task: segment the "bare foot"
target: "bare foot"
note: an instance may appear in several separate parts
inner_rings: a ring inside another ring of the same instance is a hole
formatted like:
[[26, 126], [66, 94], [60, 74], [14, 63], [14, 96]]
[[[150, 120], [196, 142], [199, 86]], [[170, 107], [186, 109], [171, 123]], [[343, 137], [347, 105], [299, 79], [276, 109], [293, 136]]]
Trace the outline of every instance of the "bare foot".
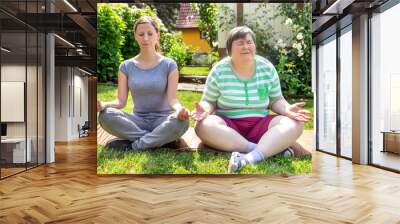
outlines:
[[300, 143], [296, 142], [289, 147], [293, 150], [296, 157], [300, 157], [304, 156], [311, 155], [311, 151], [310, 151], [303, 147]]

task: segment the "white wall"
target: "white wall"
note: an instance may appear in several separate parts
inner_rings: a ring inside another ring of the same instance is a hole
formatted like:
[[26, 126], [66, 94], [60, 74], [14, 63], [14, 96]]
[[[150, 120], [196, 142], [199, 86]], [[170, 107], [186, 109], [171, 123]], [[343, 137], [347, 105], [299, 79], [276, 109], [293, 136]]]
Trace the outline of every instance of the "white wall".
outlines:
[[[262, 28], [268, 32], [271, 28], [275, 35], [270, 39], [265, 41], [272, 43], [276, 43], [277, 40], [280, 39], [286, 40], [287, 43], [288, 38], [292, 35], [289, 27], [285, 23], [285, 19], [281, 16], [276, 16], [277, 12], [277, 8], [280, 3], [243, 3], [244, 24], [248, 24], [257, 20], [261, 21]], [[260, 7], [260, 5], [265, 5], [266, 7]]]
[[[28, 146], [31, 148], [32, 161], [35, 162], [37, 157], [40, 163], [44, 163], [44, 144], [44, 133], [45, 135], [44, 127], [45, 123], [44, 116], [44, 88], [42, 68], [41, 66], [33, 66], [29, 65], [27, 66], [19, 64], [2, 64], [1, 68], [2, 76], [2, 82], [22, 82], [26, 83], [26, 89], [27, 93], [26, 98], [26, 106], [25, 108], [24, 89], [17, 90], [23, 95], [20, 97], [23, 101], [19, 108], [5, 107], [1, 108], [2, 112], [11, 113], [20, 113], [23, 118], [26, 110], [27, 119], [20, 122], [7, 122], [7, 137], [12, 138], [24, 138], [26, 135], [32, 145]], [[2, 89], [2, 98], [9, 98], [4, 91], [6, 89]], [[27, 76], [27, 82], [24, 81]], [[36, 153], [39, 153], [38, 158]]]
[[[276, 3], [243, 3], [243, 13], [244, 25], [249, 25], [249, 23], [253, 23], [258, 19], [262, 24], [262, 29], [268, 30], [268, 31], [272, 29], [277, 34], [269, 40], [264, 40], [270, 43], [274, 43], [279, 39], [287, 40], [291, 35], [290, 29], [284, 24], [284, 20], [281, 16], [275, 17], [278, 4]], [[235, 17], [234, 20], [234, 24], [229, 24], [226, 30], [218, 29], [218, 48], [226, 48], [226, 42], [230, 29], [231, 29], [237, 26], [237, 20], [236, 16], [237, 12], [236, 7], [237, 3], [220, 3], [219, 5], [225, 6], [231, 9]], [[225, 15], [223, 10], [219, 9], [219, 17], [225, 17], [231, 15]], [[261, 5], [265, 5], [267, 7], [256, 9]]]
[[56, 67], [56, 82], [55, 105], [56, 133], [55, 137], [56, 141], [70, 141], [79, 138], [78, 128], [78, 124], [83, 125], [88, 119], [88, 78], [82, 76], [83, 74], [78, 69], [70, 67]]
[[234, 23], [230, 24], [226, 24], [224, 27], [225, 30], [221, 29], [218, 29], [218, 48], [226, 48], [226, 43], [227, 37], [229, 30], [235, 27], [236, 25], [236, 16], [237, 12], [236, 7], [236, 3], [220, 3], [219, 6], [218, 13], [219, 17], [224, 17], [229, 16], [231, 15], [225, 15], [223, 9], [222, 11], [221, 7], [225, 7], [230, 9], [231, 10], [234, 17]]
[[68, 113], [68, 109], [69, 105], [68, 100], [69, 100], [68, 91], [68, 86], [69, 80], [67, 67], [55, 67], [55, 124], [55, 141], [68, 141], [68, 125], [67, 123], [69, 114]]

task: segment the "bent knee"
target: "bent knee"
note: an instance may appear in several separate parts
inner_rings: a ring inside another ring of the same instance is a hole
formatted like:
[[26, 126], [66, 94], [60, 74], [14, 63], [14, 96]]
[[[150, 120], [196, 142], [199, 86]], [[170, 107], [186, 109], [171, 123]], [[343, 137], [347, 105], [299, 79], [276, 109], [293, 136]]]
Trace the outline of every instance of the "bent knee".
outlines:
[[182, 135], [188, 130], [190, 122], [189, 120], [179, 120], [175, 115], [171, 115], [169, 119], [173, 124], [172, 127], [173, 130], [169, 130], [172, 131], [175, 133], [176, 133], [181, 136]]
[[285, 116], [281, 115], [279, 117], [278, 115], [279, 120], [275, 122], [275, 125], [283, 125], [290, 128], [297, 129], [303, 129], [303, 122], [300, 122]]
[[298, 132], [298, 133], [302, 134], [303, 130], [304, 130], [304, 126], [303, 122], [300, 122], [285, 116], [285, 117], [282, 118], [281, 123], [283, 123], [289, 127], [294, 131]]
[[208, 115], [204, 120], [196, 122], [195, 129], [196, 134], [199, 135], [200, 135], [210, 129], [214, 129], [217, 125], [225, 125], [226, 127], [226, 124], [223, 119], [215, 115]]
[[120, 115], [121, 111], [115, 108], [114, 108], [109, 107], [104, 109], [99, 113], [98, 118], [98, 120], [101, 126], [102, 125], [105, 123], [112, 122], [113, 118], [116, 116]]

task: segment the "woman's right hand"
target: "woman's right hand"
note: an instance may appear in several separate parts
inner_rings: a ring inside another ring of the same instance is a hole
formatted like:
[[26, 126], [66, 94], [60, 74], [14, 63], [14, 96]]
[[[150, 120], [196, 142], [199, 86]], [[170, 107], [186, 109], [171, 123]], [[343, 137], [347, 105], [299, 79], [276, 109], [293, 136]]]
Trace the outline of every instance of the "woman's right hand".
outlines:
[[97, 101], [97, 111], [100, 112], [103, 110], [104, 110], [104, 105], [101, 103], [103, 102]]
[[209, 112], [204, 109], [202, 105], [198, 102], [196, 102], [195, 105], [195, 109], [192, 113], [191, 117], [196, 121], [200, 121], [206, 118], [209, 114]]

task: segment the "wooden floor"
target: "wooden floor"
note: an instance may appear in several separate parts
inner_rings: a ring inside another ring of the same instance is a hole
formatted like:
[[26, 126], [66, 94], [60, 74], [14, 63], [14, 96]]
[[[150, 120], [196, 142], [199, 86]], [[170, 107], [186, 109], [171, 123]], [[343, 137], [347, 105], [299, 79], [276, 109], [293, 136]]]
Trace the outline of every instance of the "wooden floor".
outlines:
[[127, 175], [115, 176], [96, 176], [96, 137], [90, 137], [70, 144], [58, 144], [56, 150], [56, 163], [39, 167], [0, 181], [0, 223], [178, 223], [386, 223], [400, 223], [400, 175], [369, 166], [352, 165], [350, 161], [317, 152], [313, 156], [314, 174], [285, 177], [275, 176], [134, 176]]

